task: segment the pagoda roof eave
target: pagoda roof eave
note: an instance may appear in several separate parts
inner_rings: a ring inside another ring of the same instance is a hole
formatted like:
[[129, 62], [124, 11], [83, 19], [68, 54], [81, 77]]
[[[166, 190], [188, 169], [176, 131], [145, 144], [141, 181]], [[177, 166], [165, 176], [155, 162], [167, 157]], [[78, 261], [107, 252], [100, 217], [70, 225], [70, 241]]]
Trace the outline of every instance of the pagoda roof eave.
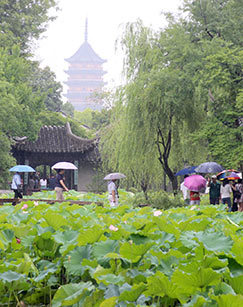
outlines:
[[103, 63], [107, 61], [105, 60], [98, 56], [98, 55], [93, 49], [90, 44], [86, 41], [85, 41], [76, 52], [74, 55], [69, 58], [67, 58], [64, 60], [70, 63], [80, 63], [84, 62], [91, 63]]

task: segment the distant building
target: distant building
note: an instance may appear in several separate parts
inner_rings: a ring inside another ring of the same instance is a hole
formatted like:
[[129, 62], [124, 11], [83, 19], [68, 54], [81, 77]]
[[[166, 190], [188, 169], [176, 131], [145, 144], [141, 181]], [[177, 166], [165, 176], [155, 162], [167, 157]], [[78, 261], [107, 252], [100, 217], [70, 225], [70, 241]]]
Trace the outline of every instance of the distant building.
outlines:
[[73, 105], [76, 110], [82, 111], [88, 108], [95, 110], [102, 110], [102, 100], [96, 94], [100, 92], [104, 84], [103, 80], [103, 76], [106, 72], [102, 69], [102, 64], [107, 61], [98, 56], [88, 42], [88, 37], [87, 20], [86, 18], [85, 33], [85, 40], [84, 42], [73, 56], [65, 60], [69, 63], [69, 67], [67, 71], [65, 71], [68, 75], [68, 79], [66, 83], [68, 86], [67, 94], [65, 95], [70, 103]]

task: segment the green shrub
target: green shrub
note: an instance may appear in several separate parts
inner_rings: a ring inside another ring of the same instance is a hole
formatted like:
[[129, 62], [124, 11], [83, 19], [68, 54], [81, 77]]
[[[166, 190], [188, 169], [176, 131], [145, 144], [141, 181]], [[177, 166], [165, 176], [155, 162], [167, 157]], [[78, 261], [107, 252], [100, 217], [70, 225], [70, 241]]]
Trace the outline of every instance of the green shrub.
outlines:
[[141, 205], [148, 205], [158, 209], [167, 209], [175, 207], [181, 207], [185, 205], [179, 195], [175, 196], [171, 195], [168, 193], [162, 190], [159, 191], [153, 192], [148, 192], [148, 200], [145, 199], [144, 193], [140, 192], [135, 194], [132, 200], [132, 202], [135, 207]]

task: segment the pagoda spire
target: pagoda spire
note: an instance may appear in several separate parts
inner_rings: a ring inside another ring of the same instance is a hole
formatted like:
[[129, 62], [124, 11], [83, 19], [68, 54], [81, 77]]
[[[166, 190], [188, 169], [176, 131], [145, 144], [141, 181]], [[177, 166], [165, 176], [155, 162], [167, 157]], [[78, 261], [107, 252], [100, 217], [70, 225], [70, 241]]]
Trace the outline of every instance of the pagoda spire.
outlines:
[[86, 16], [85, 25], [85, 42], [89, 41], [88, 40], [88, 19]]

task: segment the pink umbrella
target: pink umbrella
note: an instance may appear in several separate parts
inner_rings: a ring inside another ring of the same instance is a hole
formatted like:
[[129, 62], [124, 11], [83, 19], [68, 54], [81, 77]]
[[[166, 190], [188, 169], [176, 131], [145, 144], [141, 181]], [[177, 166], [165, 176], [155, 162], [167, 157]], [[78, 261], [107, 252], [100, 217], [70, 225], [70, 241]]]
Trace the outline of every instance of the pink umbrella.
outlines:
[[197, 192], [204, 191], [206, 187], [207, 182], [205, 178], [200, 175], [192, 175], [184, 179], [184, 185], [191, 191]]

